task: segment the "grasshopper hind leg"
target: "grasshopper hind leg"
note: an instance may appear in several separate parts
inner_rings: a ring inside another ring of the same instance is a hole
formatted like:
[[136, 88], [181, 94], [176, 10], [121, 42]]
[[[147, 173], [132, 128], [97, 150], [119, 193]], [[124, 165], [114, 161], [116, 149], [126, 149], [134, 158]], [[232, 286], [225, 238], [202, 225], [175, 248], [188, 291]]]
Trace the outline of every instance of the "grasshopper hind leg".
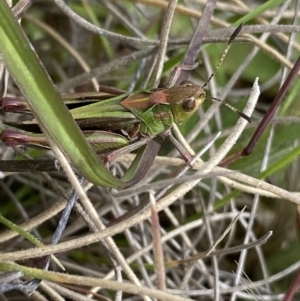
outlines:
[[119, 149], [114, 150], [106, 154], [104, 158], [104, 164], [109, 163], [114, 161], [119, 157], [123, 155], [131, 152], [135, 150], [148, 143], [150, 139], [151, 138], [144, 138], [144, 139], [134, 142], [133, 143]]

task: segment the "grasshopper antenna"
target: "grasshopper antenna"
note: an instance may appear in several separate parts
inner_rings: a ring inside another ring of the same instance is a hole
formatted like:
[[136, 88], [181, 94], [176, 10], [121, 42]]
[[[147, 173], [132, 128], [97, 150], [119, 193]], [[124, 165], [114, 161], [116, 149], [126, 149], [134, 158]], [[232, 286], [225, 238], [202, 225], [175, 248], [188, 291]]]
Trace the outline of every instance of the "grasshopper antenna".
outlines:
[[[215, 74], [222, 63], [232, 43], [242, 29], [243, 25], [243, 23], [241, 23], [234, 31], [229, 40], [221, 58], [218, 63], [214, 70], [210, 76], [207, 80], [202, 87], [206, 87]], [[209, 99], [215, 100], [220, 102], [227, 107], [237, 114], [241, 117], [248, 121], [250, 123], [252, 122], [250, 118], [250, 117], [245, 114], [228, 103], [217, 98], [211, 97], [206, 97]]]
[[222, 63], [232, 43], [237, 36], [240, 32], [242, 30], [243, 24], [242, 22], [235, 30], [229, 39], [229, 40], [221, 58], [218, 63], [214, 70], [202, 87], [206, 87], [207, 85], [213, 77], [218, 69]]
[[221, 102], [221, 104], [227, 107], [234, 112], [244, 119], [248, 121], [250, 123], [252, 123], [252, 121], [250, 117], [245, 114], [228, 103], [217, 98], [213, 97], [207, 96], [207, 99], [215, 100], [216, 101]]

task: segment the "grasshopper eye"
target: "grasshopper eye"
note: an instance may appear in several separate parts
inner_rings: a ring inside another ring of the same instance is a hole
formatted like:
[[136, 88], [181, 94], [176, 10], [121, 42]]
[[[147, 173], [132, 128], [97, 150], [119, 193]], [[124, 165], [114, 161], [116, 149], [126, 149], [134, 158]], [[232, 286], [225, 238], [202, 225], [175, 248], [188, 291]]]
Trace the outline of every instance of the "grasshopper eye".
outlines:
[[193, 97], [189, 97], [185, 99], [182, 102], [182, 109], [186, 112], [190, 112], [194, 110], [196, 105], [195, 98]]

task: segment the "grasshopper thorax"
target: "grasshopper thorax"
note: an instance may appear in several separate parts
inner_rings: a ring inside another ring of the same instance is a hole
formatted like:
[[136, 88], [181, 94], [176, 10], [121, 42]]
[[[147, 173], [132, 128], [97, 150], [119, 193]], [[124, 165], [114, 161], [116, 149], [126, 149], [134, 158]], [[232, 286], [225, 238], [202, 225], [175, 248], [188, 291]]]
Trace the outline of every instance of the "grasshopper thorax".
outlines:
[[169, 90], [169, 102], [171, 106], [174, 118], [174, 122], [177, 124], [180, 124], [184, 122], [188, 119], [195, 113], [206, 98], [206, 94], [203, 88], [194, 84], [190, 81], [185, 80], [178, 85], [173, 86]]

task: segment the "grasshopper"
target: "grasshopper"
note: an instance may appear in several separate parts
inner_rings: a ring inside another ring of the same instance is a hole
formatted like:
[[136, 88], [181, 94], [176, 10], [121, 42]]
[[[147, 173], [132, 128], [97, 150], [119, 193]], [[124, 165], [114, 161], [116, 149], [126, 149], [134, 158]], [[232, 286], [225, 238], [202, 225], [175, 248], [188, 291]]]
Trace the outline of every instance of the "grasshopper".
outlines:
[[[164, 133], [170, 130], [173, 124], [181, 124], [190, 118], [198, 109], [206, 98], [206, 94], [203, 87], [196, 85], [189, 81], [184, 81], [180, 85], [176, 85], [168, 89], [159, 89], [115, 96], [107, 95], [108, 99], [104, 100], [98, 100], [104, 95], [100, 93], [72, 95], [74, 96], [66, 95], [63, 97], [69, 105], [73, 99], [83, 102], [89, 101], [89, 103], [77, 108], [70, 109], [70, 113], [81, 129], [84, 135], [87, 140], [97, 153], [102, 154], [108, 154], [106, 158], [110, 161], [119, 154], [127, 150], [130, 151], [141, 146], [159, 134]], [[49, 149], [50, 147], [45, 136], [41, 132], [36, 119], [32, 119], [21, 123], [3, 122], [6, 124], [25, 131], [25, 132], [18, 131], [14, 129], [4, 129], [0, 135], [0, 138], [6, 146], [25, 146]], [[30, 114], [30, 109], [27, 103], [21, 99], [7, 97], [2, 99], [2, 109], [8, 112], [14, 112]], [[241, 112], [234, 110], [240, 115], [248, 120], [250, 119]], [[178, 150], [182, 153], [181, 149]]]
[[[130, 151], [147, 143], [161, 134], [168, 132], [174, 124], [181, 124], [190, 118], [198, 109], [207, 97], [204, 89], [213, 76], [223, 60], [228, 50], [231, 43], [240, 30], [241, 26], [233, 33], [230, 39], [222, 57], [214, 71], [203, 86], [196, 85], [189, 81], [185, 81], [170, 88], [165, 89], [145, 90], [137, 92], [118, 95], [107, 93], [90, 93], [63, 97], [69, 101], [74, 100], [88, 102], [79, 107], [70, 109], [70, 113], [81, 129], [87, 140], [98, 153], [105, 153], [112, 152], [114, 155], [109, 158], [113, 158], [125, 151]], [[25, 131], [25, 132], [10, 129], [6, 129], [1, 132], [0, 139], [8, 146], [16, 146], [21, 145], [46, 148], [49, 148], [47, 140], [41, 133], [37, 120], [32, 119], [21, 123], [6, 122], [6, 124]], [[5, 111], [31, 114], [30, 107], [25, 101], [15, 98], [4, 98], [2, 101], [2, 106]], [[236, 112], [245, 119], [250, 120], [247, 116], [227, 104], [225, 104]], [[155, 155], [150, 158], [145, 157], [144, 160], [151, 162], [155, 159]], [[177, 145], [178, 150], [182, 153], [182, 149]]]
[[[202, 87], [195, 85], [191, 81], [186, 81], [167, 89], [158, 89], [151, 91], [143, 90], [145, 91], [129, 94], [124, 94], [113, 97], [113, 95], [104, 95], [109, 99], [103, 100], [99, 100], [103, 93], [94, 93], [67, 95], [63, 96], [69, 106], [71, 101], [76, 99], [79, 103], [88, 101], [89, 103], [77, 108], [69, 109], [72, 116], [83, 132], [87, 140], [97, 153], [105, 153], [135, 144], [139, 146], [161, 133], [168, 131], [174, 123], [179, 124], [183, 123], [193, 115], [206, 98], [206, 94]], [[7, 146], [19, 146], [19, 145], [43, 148], [49, 148], [47, 140], [41, 132], [36, 120], [32, 119], [21, 123], [5, 122], [6, 124], [25, 131], [24, 132], [8, 129], [2, 131], [0, 138]], [[2, 99], [2, 107], [4, 111], [30, 114], [30, 109], [27, 103], [22, 99], [6, 97]]]

